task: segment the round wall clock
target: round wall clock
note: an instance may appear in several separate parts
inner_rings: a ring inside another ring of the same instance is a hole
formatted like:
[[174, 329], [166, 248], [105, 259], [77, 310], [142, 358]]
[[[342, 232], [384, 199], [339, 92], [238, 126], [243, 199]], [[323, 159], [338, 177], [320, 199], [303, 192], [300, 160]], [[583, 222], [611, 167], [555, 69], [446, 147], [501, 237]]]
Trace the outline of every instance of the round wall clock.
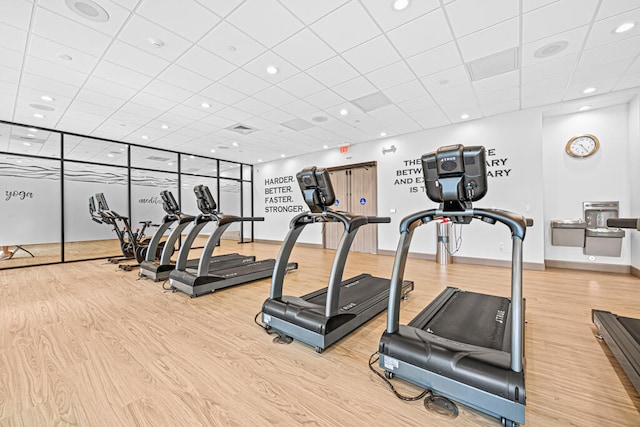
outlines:
[[568, 141], [565, 148], [567, 154], [573, 157], [578, 158], [585, 158], [590, 156], [597, 152], [600, 146], [599, 140], [596, 136], [589, 134], [585, 134], [583, 135], [575, 136]]

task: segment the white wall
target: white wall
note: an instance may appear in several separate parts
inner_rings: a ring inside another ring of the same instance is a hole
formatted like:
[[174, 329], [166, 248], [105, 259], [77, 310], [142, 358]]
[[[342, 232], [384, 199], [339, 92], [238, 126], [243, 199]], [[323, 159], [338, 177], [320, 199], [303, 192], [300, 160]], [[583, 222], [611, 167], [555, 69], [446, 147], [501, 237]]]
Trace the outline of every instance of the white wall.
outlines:
[[[434, 150], [440, 146], [459, 143], [466, 145], [483, 145], [491, 152], [487, 160], [496, 164], [488, 169], [492, 175], [503, 175], [489, 178], [489, 193], [484, 199], [476, 203], [477, 207], [495, 207], [521, 213], [541, 223], [543, 215], [541, 152], [542, 126], [541, 113], [534, 111], [523, 111], [514, 113], [381, 140], [353, 146], [346, 155], [333, 150], [255, 166], [255, 199], [256, 215], [265, 216], [265, 222], [256, 225], [256, 239], [282, 240], [287, 233], [289, 222], [296, 212], [273, 213], [268, 211], [283, 205], [293, 211], [306, 209], [294, 175], [305, 166], [327, 167], [373, 161], [378, 161], [378, 215], [392, 217], [392, 224], [379, 226], [379, 249], [396, 251], [399, 232], [399, 222], [405, 216], [417, 211], [434, 208], [438, 205], [428, 200], [421, 187], [421, 164], [410, 164], [423, 154]], [[463, 246], [457, 256], [505, 260], [510, 259], [510, 235], [507, 228], [499, 225], [492, 226], [475, 222], [463, 228]], [[524, 255], [526, 262], [543, 263], [544, 257], [543, 230], [539, 225], [527, 230]], [[424, 231], [418, 230], [412, 244], [412, 252], [435, 254], [435, 227], [426, 226]], [[320, 244], [322, 240], [320, 226], [308, 226], [299, 241]], [[277, 195], [292, 197], [284, 203], [268, 203], [273, 188], [279, 188]], [[396, 147], [396, 153], [382, 154], [382, 148]], [[271, 183], [275, 181], [292, 181], [280, 184]]]
[[[550, 220], [577, 219], [582, 217], [582, 201], [620, 201], [620, 217], [631, 215], [630, 189], [628, 104], [555, 117], [545, 118], [543, 122], [544, 198], [544, 206], [545, 258], [551, 260], [630, 265], [630, 239], [624, 238], [621, 257], [597, 257], [590, 259], [588, 255], [584, 255], [582, 248], [557, 246], [551, 246], [550, 229]], [[600, 149], [596, 154], [584, 159], [573, 158], [565, 153], [565, 145], [570, 138], [582, 134], [592, 134], [598, 137], [600, 144]], [[631, 230], [626, 230], [627, 237]]]
[[[640, 96], [636, 96], [629, 105], [629, 163], [631, 202], [630, 216], [640, 217], [640, 167], [638, 167], [638, 161], [640, 158]], [[640, 232], [630, 230], [626, 230], [629, 237], [631, 257], [630, 265], [640, 270]]]

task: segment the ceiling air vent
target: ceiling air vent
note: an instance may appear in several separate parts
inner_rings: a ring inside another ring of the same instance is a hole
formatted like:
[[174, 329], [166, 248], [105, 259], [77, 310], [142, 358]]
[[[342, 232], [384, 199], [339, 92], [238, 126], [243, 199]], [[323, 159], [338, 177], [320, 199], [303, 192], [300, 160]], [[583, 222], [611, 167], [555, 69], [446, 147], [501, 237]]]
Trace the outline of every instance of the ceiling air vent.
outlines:
[[245, 135], [251, 134], [252, 133], [256, 131], [257, 129], [251, 127], [243, 124], [238, 124], [225, 128], [228, 130]]
[[391, 105], [391, 102], [388, 97], [381, 92], [378, 92], [368, 95], [352, 100], [351, 102], [360, 108], [363, 112], [369, 112], [385, 106]]
[[502, 74], [514, 70], [518, 68], [518, 48], [516, 47], [486, 57], [475, 60], [466, 64], [472, 81], [480, 80]]

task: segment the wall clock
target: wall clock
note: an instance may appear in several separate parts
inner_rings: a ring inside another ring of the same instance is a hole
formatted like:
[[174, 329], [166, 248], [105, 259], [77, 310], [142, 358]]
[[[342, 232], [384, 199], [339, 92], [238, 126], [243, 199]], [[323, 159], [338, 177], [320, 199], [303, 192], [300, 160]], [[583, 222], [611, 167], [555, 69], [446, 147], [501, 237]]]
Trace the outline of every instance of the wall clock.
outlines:
[[568, 141], [565, 148], [567, 154], [573, 157], [578, 158], [585, 158], [590, 156], [597, 152], [600, 146], [599, 140], [596, 136], [589, 134], [585, 134], [583, 135], [575, 136]]

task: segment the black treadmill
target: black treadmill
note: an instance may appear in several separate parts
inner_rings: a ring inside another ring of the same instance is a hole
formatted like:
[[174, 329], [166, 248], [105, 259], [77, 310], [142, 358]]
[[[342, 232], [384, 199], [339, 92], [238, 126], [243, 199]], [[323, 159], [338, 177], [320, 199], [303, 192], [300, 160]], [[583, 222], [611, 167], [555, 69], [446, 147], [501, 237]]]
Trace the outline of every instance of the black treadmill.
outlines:
[[[619, 316], [608, 311], [592, 309], [592, 321], [597, 326], [600, 336], [608, 346], [615, 357], [637, 391], [640, 392], [640, 319]], [[640, 231], [640, 218], [611, 218], [607, 220], [607, 227], [629, 228], [635, 229]]]
[[[163, 208], [167, 214], [163, 219], [161, 224], [152, 238], [145, 259], [140, 264], [139, 274], [155, 281], [167, 280], [171, 271], [175, 268], [175, 264], [171, 260], [177, 242], [183, 230], [195, 220], [195, 216], [185, 214], [180, 211], [180, 207], [170, 191], [165, 190], [160, 193], [163, 201]], [[235, 253], [211, 257], [211, 269], [221, 269], [236, 266], [255, 261], [255, 256], [245, 256]], [[158, 250], [164, 235], [175, 223], [175, 227], [163, 243], [161, 255], [159, 260], [154, 256]], [[202, 203], [199, 199], [198, 206], [203, 214], [215, 213], [208, 204]], [[187, 261], [187, 268], [197, 268], [200, 259], [191, 259]]]
[[[328, 207], [335, 203], [335, 196], [327, 170], [312, 167], [304, 169], [296, 175], [305, 200], [312, 211], [297, 215], [290, 223], [290, 229], [284, 241], [277, 259], [271, 287], [270, 298], [265, 301], [262, 308], [262, 320], [267, 329], [272, 329], [310, 345], [319, 353], [386, 309], [389, 296], [389, 280], [364, 274], [342, 281], [342, 277], [350, 247], [360, 226], [368, 224], [389, 223], [390, 217], [369, 217], [331, 211]], [[326, 222], [341, 222], [345, 227], [336, 251], [327, 287], [301, 297], [283, 296], [283, 283], [288, 261], [296, 241], [306, 225]], [[413, 289], [413, 282], [403, 281], [401, 292], [404, 296]]]
[[[243, 221], [264, 221], [262, 217], [240, 217], [215, 213], [216, 203], [207, 186], [199, 185], [193, 188], [199, 203], [205, 205], [210, 213], [199, 215], [194, 221], [194, 225], [188, 234], [179, 252], [175, 268], [169, 275], [170, 287], [185, 293], [194, 298], [224, 288], [271, 277], [274, 271], [275, 259], [268, 259], [259, 261], [251, 260], [234, 267], [219, 268], [211, 261], [214, 249], [218, 244], [223, 234], [232, 223]], [[197, 266], [198, 267], [188, 267], [188, 255], [196, 238], [204, 226], [213, 222], [216, 226], [205, 245]], [[285, 266], [286, 272], [297, 268], [297, 263], [290, 263]]]
[[[522, 297], [522, 244], [529, 221], [519, 215], [502, 210], [473, 208], [471, 202], [481, 199], [486, 193], [487, 185], [484, 147], [467, 147], [451, 145], [421, 156], [427, 196], [440, 204], [439, 208], [419, 212], [405, 217], [400, 224], [400, 237], [392, 274], [387, 326], [379, 342], [380, 365], [388, 378], [396, 377], [500, 419], [505, 426], [524, 422], [525, 404], [523, 334], [524, 301]], [[400, 313], [401, 285], [413, 232], [417, 227], [441, 219], [448, 219], [457, 224], [469, 224], [473, 219], [489, 224], [501, 223], [509, 227], [512, 237], [512, 258], [511, 299], [466, 291], [453, 287], [448, 287], [407, 325], [400, 325]]]

